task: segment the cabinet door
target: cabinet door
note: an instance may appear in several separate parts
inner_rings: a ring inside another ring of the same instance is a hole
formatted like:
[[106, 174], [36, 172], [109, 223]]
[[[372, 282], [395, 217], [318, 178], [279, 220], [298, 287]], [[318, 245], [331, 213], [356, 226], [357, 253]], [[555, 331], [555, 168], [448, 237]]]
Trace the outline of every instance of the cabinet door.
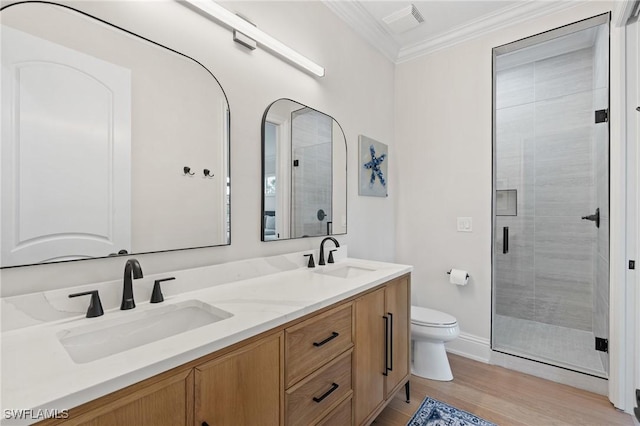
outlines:
[[164, 426], [193, 425], [193, 369], [176, 373], [176, 374], [158, 382], [148, 385], [122, 396], [115, 394], [113, 399], [108, 395], [99, 401], [110, 401], [75, 417], [72, 409], [70, 418], [62, 423], [64, 426], [79, 425], [88, 426], [137, 425]]
[[354, 386], [355, 424], [359, 425], [384, 401], [385, 346], [385, 322], [384, 318], [385, 298], [384, 288], [357, 299], [355, 305], [355, 340], [356, 338], [354, 357]]
[[282, 388], [283, 376], [282, 364], [283, 333], [279, 333], [248, 345], [203, 365], [195, 368], [195, 409], [196, 425], [229, 425], [233, 426], [246, 425], [281, 425], [281, 406], [283, 402]]
[[387, 372], [385, 387], [385, 398], [391, 397], [408, 376], [410, 367], [409, 363], [410, 327], [409, 277], [403, 277], [389, 283], [386, 288], [385, 312], [389, 319], [389, 327], [388, 364], [390, 368]]

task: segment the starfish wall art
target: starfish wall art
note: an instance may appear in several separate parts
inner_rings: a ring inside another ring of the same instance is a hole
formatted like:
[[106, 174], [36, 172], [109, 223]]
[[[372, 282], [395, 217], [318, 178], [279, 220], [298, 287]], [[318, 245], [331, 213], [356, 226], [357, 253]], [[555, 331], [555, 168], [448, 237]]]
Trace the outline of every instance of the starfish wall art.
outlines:
[[388, 195], [387, 189], [388, 185], [387, 170], [388, 158], [388, 149], [387, 145], [360, 134], [359, 139], [359, 195], [385, 197]]

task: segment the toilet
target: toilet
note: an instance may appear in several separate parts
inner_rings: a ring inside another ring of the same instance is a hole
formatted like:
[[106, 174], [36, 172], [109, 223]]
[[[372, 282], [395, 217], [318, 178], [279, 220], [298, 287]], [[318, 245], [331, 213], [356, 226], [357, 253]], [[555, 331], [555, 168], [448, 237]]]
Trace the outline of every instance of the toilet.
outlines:
[[411, 335], [414, 345], [414, 349], [412, 369], [412, 374], [429, 379], [443, 381], [451, 381], [453, 377], [445, 349], [445, 343], [454, 339], [459, 336], [460, 330], [456, 318], [451, 315], [432, 309], [415, 306], [411, 306]]

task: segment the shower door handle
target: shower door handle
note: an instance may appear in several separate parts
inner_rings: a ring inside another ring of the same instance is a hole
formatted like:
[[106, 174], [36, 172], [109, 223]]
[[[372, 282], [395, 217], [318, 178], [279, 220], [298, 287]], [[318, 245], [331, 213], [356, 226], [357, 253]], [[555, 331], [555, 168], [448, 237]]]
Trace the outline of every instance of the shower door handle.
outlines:
[[503, 227], [503, 254], [507, 254], [509, 251], [509, 227], [505, 227], [507, 226]]
[[596, 208], [596, 213], [588, 216], [583, 216], [582, 219], [585, 220], [594, 221], [597, 228], [599, 228], [600, 222], [600, 213], [599, 208]]

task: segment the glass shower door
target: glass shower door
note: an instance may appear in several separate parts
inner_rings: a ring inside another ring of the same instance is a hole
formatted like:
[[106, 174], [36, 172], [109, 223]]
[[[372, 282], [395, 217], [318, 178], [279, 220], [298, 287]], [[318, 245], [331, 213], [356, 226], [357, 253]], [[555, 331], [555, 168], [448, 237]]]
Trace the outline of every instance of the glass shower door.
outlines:
[[494, 49], [494, 211], [492, 348], [496, 350], [602, 377], [608, 375], [608, 357], [606, 352], [596, 351], [596, 344], [605, 349], [608, 336], [609, 252], [609, 134], [608, 123], [609, 15], [594, 18]]

